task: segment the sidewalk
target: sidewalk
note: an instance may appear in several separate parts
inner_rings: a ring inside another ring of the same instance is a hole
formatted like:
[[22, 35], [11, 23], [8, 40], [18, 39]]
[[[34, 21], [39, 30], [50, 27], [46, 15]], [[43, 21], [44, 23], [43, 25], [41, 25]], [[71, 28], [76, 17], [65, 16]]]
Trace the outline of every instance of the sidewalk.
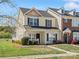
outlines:
[[44, 58], [48, 58], [55, 57], [68, 56], [74, 56], [79, 55], [79, 53], [74, 53], [70, 54], [53, 54], [41, 55], [35, 55], [27, 56], [23, 56], [11, 57], [4, 57], [0, 58], [1, 59], [33, 59]]

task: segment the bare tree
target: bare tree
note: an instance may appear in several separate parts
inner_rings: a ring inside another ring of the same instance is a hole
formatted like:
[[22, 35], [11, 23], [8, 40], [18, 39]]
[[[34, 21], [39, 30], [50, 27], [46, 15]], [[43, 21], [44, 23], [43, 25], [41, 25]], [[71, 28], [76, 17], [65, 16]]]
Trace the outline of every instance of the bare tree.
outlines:
[[7, 3], [9, 6], [14, 7], [15, 7], [15, 4], [11, 1], [13, 0], [0, 0], [0, 4], [3, 3]]

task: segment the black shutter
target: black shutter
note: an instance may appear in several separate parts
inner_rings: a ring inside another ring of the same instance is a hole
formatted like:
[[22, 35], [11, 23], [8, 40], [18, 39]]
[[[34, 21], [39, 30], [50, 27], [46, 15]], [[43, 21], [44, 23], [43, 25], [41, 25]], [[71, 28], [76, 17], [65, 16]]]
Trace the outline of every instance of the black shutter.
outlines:
[[47, 32], [47, 41], [49, 41], [49, 34]]
[[28, 23], [27, 23], [29, 26], [29, 17], [28, 19]]
[[55, 34], [55, 38], [57, 41], [57, 34]]
[[50, 27], [52, 27], [52, 20], [50, 20]]
[[45, 20], [45, 25], [47, 28], [47, 20]]
[[39, 26], [39, 19], [37, 19], [37, 26]]

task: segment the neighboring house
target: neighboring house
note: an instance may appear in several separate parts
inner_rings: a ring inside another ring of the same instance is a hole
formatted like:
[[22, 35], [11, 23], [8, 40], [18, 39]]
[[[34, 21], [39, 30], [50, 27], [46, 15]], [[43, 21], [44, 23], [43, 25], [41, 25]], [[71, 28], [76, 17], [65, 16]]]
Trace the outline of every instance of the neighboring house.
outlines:
[[51, 14], [49, 14], [49, 12], [42, 10], [38, 10], [34, 8], [30, 9], [26, 8], [20, 8], [19, 10], [19, 14], [17, 22], [18, 22], [16, 28], [16, 39], [14, 40], [21, 40], [22, 37], [30, 37], [30, 40], [34, 41], [38, 41], [40, 45], [41, 44], [52, 44], [54, 39], [58, 40], [61, 39], [61, 34], [60, 36], [61, 32], [58, 27], [58, 22], [56, 17], [55, 17]]
[[57, 9], [53, 8], [49, 8], [48, 10], [48, 14], [49, 12], [52, 16], [56, 17], [56, 18], [58, 21], [59, 28], [61, 31], [61, 35], [62, 33], [61, 38], [64, 39], [65, 42], [68, 43], [69, 39], [73, 39], [74, 41], [74, 39], [79, 40], [79, 12], [77, 12], [74, 10], [69, 11], [67, 10], [61, 9], [63, 8]]

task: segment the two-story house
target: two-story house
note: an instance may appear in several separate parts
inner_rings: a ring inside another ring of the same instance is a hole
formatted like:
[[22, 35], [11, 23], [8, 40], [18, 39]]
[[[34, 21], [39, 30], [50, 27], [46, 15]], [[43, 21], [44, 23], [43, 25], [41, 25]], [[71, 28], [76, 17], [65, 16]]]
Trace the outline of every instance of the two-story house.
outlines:
[[72, 11], [65, 10], [62, 8], [59, 9], [55, 8], [49, 8], [48, 10], [48, 14], [49, 13], [57, 19], [59, 27], [60, 30], [62, 35], [61, 34], [61, 38], [67, 43], [70, 41], [68, 40], [74, 39], [72, 40], [76, 39], [79, 40], [79, 12], [74, 11], [76, 10], [70, 10]]
[[58, 27], [58, 22], [56, 17], [55, 17], [51, 14], [48, 13], [50, 12], [43, 10], [39, 10], [34, 8], [30, 9], [26, 8], [20, 8], [19, 10], [19, 14], [17, 22], [18, 22], [16, 28], [16, 39], [14, 40], [21, 40], [21, 38], [27, 36], [25, 37], [29, 36], [30, 38], [30, 40], [37, 41], [40, 43], [38, 44], [52, 44], [54, 39], [59, 40], [57, 39], [61, 39], [61, 35], [60, 34], [61, 32]]

